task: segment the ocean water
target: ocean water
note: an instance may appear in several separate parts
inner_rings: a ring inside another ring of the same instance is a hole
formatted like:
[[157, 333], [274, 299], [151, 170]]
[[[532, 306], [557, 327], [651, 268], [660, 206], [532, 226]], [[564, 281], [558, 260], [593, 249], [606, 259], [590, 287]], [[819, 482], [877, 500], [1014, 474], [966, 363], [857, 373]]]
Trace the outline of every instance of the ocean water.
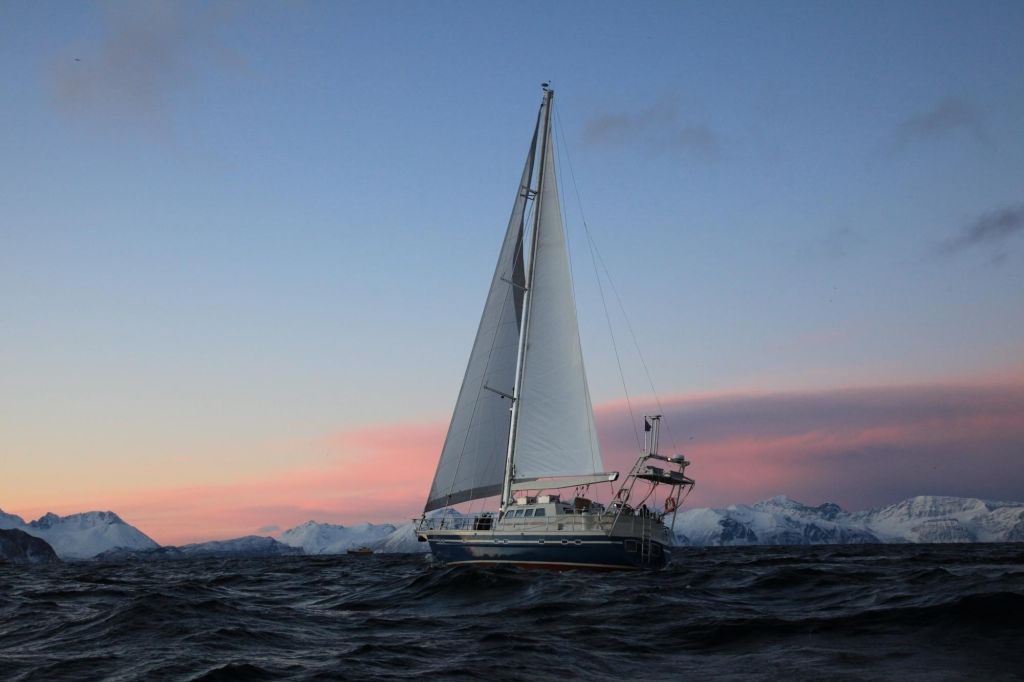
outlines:
[[671, 680], [680, 679], [991, 680], [1024, 678], [1024, 544], [680, 549], [669, 569], [654, 573], [555, 573], [434, 566], [423, 556], [249, 558], [0, 567], [0, 680], [140, 680], [523, 679]]

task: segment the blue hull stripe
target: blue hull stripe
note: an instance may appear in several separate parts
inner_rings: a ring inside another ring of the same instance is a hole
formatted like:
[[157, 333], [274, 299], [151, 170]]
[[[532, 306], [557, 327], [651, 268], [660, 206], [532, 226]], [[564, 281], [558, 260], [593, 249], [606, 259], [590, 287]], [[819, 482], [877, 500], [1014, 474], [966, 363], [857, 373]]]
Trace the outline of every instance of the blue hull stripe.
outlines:
[[[670, 549], [652, 541], [650, 555], [641, 556], [640, 551], [627, 551], [625, 540], [603, 536], [583, 536], [579, 537], [549, 536], [528, 541], [518, 534], [505, 536], [501, 535], [467, 539], [457, 535], [431, 535], [429, 543], [435, 558], [449, 564], [511, 564], [525, 567], [544, 566], [555, 568], [605, 569], [660, 568], [666, 565], [670, 557]], [[639, 544], [630, 540], [630, 548]]]

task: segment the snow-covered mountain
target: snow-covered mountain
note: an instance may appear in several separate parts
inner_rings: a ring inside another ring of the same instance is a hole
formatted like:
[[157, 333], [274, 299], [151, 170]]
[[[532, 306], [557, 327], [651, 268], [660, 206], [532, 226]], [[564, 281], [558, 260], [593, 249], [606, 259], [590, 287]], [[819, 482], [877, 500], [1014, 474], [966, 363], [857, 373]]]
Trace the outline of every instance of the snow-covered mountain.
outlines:
[[[396, 529], [375, 548], [379, 553], [430, 553], [429, 543], [418, 541], [415, 531], [418, 522], [412, 521], [398, 525]], [[427, 518], [436, 518], [441, 516], [452, 517], [460, 517], [464, 515], [453, 509], [439, 509], [427, 514]]]
[[289, 546], [270, 537], [251, 535], [233, 539], [190, 544], [176, 548], [182, 553], [192, 556], [219, 555], [270, 556], [295, 555], [303, 554], [302, 550]]
[[136, 528], [126, 523], [115, 513], [108, 511], [97, 511], [74, 514], [63, 517], [50, 512], [36, 520], [26, 523], [18, 516], [0, 512], [0, 527], [17, 529], [46, 541], [62, 559], [86, 559], [113, 548], [146, 549], [158, 547], [157, 543]]
[[17, 515], [9, 514], [0, 509], [0, 528], [4, 529], [11, 528], [15, 528], [26, 525], [23, 518]]
[[[283, 543], [298, 547], [302, 547], [307, 554], [340, 554], [353, 547], [369, 547], [380, 553], [429, 553], [430, 549], [427, 543], [418, 541], [415, 532], [416, 522], [406, 522], [398, 525], [390, 524], [360, 524], [349, 527], [310, 521], [284, 532], [278, 537]], [[431, 518], [443, 515], [450, 516], [461, 516], [460, 512], [453, 510], [436, 510], [426, 515]]]
[[349, 548], [368, 547], [375, 548], [389, 538], [396, 530], [396, 526], [389, 524], [376, 524], [364, 523], [348, 527], [341, 525], [316, 522], [312, 520], [281, 533], [278, 538], [283, 543], [292, 547], [301, 548], [307, 555], [344, 554]]
[[[832, 502], [810, 507], [782, 495], [751, 505], [735, 505], [724, 508], [697, 508], [679, 512], [675, 527], [678, 544], [697, 546], [965, 542], [1024, 542], [1024, 503], [987, 501], [971, 498], [919, 496], [879, 509], [849, 513]], [[51, 513], [27, 524], [21, 517], [0, 511], [0, 529], [17, 529], [48, 542], [60, 558], [143, 559], [184, 558], [199, 556], [257, 556], [343, 554], [350, 548], [368, 546], [381, 553], [429, 553], [429, 544], [416, 541], [415, 524], [361, 524], [346, 526], [310, 521], [281, 533], [278, 538], [253, 536], [174, 547], [162, 547], [111, 512], [89, 512], [61, 517]]]
[[415, 531], [416, 524], [411, 521], [400, 525], [376, 547], [376, 551], [383, 553], [430, 553], [429, 543], [418, 541]]
[[103, 561], [185, 559], [203, 557], [231, 557], [282, 556], [303, 555], [302, 549], [287, 546], [270, 537], [252, 535], [234, 539], [209, 541], [178, 546], [164, 546], [153, 548], [139, 549], [116, 548], [102, 553], [93, 558]]
[[999, 542], [1024, 540], [1024, 503], [983, 501], [979, 499], [935, 496], [918, 496], [878, 510], [855, 513], [850, 516], [853, 523], [861, 522], [885, 542]]
[[679, 513], [675, 528], [679, 544], [700, 546], [887, 543], [983, 542], [1024, 541], [1024, 503], [991, 502], [970, 498], [919, 496], [880, 509], [850, 513], [831, 503], [810, 507], [783, 495], [751, 505], [735, 505], [721, 509], [697, 508]]

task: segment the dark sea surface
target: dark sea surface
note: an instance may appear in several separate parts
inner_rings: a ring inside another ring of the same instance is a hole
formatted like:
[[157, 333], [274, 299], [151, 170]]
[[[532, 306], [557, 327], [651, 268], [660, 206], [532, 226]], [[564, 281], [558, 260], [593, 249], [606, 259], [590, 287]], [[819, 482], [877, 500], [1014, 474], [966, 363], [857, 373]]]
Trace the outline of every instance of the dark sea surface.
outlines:
[[520, 679], [792, 679], [893, 680], [1024, 679], [1024, 544], [679, 549], [670, 568], [657, 573], [557, 573], [439, 567], [420, 556], [246, 558], [112, 563], [82, 562], [51, 566], [0, 566], [0, 680], [139, 680]]

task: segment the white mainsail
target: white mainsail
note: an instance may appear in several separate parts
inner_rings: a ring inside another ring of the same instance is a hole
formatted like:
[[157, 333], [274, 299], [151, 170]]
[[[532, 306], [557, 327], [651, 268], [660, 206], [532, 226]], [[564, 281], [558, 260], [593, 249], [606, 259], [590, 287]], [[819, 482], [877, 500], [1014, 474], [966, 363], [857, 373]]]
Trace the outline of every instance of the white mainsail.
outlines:
[[509, 432], [509, 397], [513, 390], [525, 278], [523, 259], [523, 228], [536, 145], [535, 131], [474, 344], [425, 509], [429, 511], [468, 500], [496, 495], [501, 491]]
[[530, 307], [530, 315], [514, 451], [514, 478], [574, 475], [601, 472], [603, 467], [583, 361], [569, 263], [555, 173], [553, 147], [550, 132], [546, 136], [535, 247], [531, 249], [534, 257]]

